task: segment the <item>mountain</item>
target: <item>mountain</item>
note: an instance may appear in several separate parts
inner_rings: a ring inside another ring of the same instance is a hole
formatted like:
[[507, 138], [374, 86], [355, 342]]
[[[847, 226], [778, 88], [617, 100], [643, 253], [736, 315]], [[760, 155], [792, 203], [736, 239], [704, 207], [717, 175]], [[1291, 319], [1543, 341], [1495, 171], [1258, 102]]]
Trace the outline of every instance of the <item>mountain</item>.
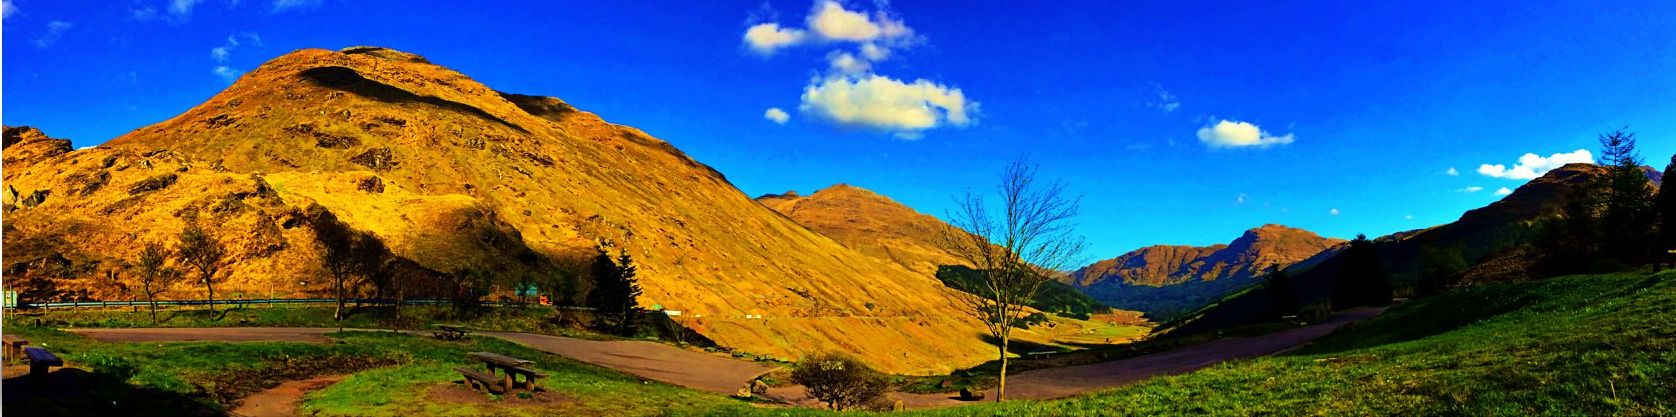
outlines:
[[1248, 230], [1233, 242], [1203, 247], [1172, 245], [1149, 246], [1110, 259], [1099, 261], [1075, 271], [1070, 276], [1073, 284], [1100, 301], [1118, 308], [1142, 311], [1153, 317], [1166, 317], [1199, 307], [1228, 293], [1250, 284], [1271, 265], [1288, 266], [1329, 250], [1344, 242], [1340, 239], [1326, 238], [1309, 231], [1280, 225], [1271, 224]]
[[[725, 347], [785, 358], [827, 349], [845, 350], [890, 373], [937, 373], [981, 363], [995, 352], [978, 338], [982, 326], [951, 306], [943, 285], [923, 271], [880, 260], [814, 232], [747, 197], [718, 172], [639, 129], [610, 123], [559, 99], [500, 92], [414, 54], [376, 47], [353, 47], [338, 51], [305, 48], [268, 61], [203, 103], [171, 119], [127, 133], [100, 146], [78, 151], [31, 128], [7, 128], [5, 140], [6, 278], [36, 282], [40, 294], [61, 298], [124, 298], [133, 283], [119, 266], [147, 242], [173, 242], [187, 222], [199, 223], [229, 249], [217, 294], [252, 297], [326, 295], [317, 240], [307, 221], [326, 211], [357, 231], [381, 240], [417, 274], [435, 281], [482, 269], [500, 276], [573, 274], [599, 244], [632, 254], [639, 266], [643, 304], [683, 312], [677, 319]], [[171, 297], [201, 297], [198, 287], [182, 284], [171, 289]]]
[[803, 197], [792, 190], [782, 194], [769, 194], [758, 197], [757, 201], [816, 232], [829, 237], [861, 253], [892, 262], [927, 275], [934, 275], [940, 265], [961, 264], [959, 259], [941, 248], [940, 243], [943, 233], [951, 227], [938, 218], [921, 213], [907, 206], [869, 190], [845, 184], [836, 184]]
[[[1536, 256], [1527, 245], [1536, 237], [1538, 223], [1547, 218], [1560, 215], [1560, 210], [1568, 198], [1586, 183], [1605, 174], [1605, 168], [1590, 164], [1567, 164], [1528, 182], [1501, 199], [1481, 208], [1466, 211], [1457, 221], [1425, 229], [1398, 233], [1373, 239], [1385, 269], [1399, 285], [1417, 280], [1423, 268], [1422, 249], [1429, 247], [1458, 252], [1469, 267], [1465, 278], [1466, 282], [1511, 281], [1529, 279], [1529, 270]], [[1214, 307], [1192, 314], [1166, 326], [1176, 333], [1191, 333], [1233, 327], [1268, 319], [1269, 297], [1256, 292], [1233, 295], [1217, 302]], [[1345, 261], [1334, 252], [1322, 259], [1302, 263], [1288, 269], [1299, 297], [1307, 304], [1326, 300], [1330, 295], [1332, 282]]]
[[[935, 277], [953, 288], [964, 288], [975, 279], [967, 268], [951, 266], [965, 264], [957, 256], [942, 249], [940, 241], [944, 232], [953, 229], [947, 223], [872, 191], [845, 184], [837, 184], [805, 196], [791, 190], [781, 194], [768, 194], [757, 197], [757, 201], [818, 233], [825, 235], [857, 251]], [[1108, 307], [1063, 283], [1053, 282], [1042, 289], [1032, 307], [1047, 311], [1063, 312], [1080, 316], [1111, 311]]]

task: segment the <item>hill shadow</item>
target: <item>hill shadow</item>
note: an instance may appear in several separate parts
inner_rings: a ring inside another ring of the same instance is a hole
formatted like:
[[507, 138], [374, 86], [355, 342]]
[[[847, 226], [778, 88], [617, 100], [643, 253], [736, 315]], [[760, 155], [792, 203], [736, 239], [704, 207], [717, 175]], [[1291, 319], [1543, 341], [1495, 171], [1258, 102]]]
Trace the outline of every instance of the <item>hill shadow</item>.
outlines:
[[420, 103], [434, 106], [447, 110], [467, 114], [497, 123], [523, 133], [529, 133], [527, 130], [489, 113], [477, 107], [432, 96], [422, 96], [400, 88], [366, 78], [353, 69], [340, 66], [326, 66], [307, 69], [301, 72], [300, 77], [316, 85], [350, 93], [374, 100], [389, 103]]

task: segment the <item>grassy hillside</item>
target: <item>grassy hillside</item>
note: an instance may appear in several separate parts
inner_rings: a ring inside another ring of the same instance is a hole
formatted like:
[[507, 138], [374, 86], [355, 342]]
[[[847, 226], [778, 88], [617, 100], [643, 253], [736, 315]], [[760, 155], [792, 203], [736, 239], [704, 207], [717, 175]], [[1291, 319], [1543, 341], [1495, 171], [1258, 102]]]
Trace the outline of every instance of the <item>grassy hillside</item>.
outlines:
[[[1111, 308], [1065, 283], [1054, 281], [1050, 281], [1040, 289], [1030, 307], [1045, 311], [1086, 319], [1089, 315], [1110, 312]], [[972, 269], [953, 265], [939, 266], [936, 277], [947, 286], [964, 291], [968, 288], [974, 288], [982, 278], [977, 276]]]
[[1634, 273], [1563, 277], [1526, 283], [1485, 285], [1393, 307], [1378, 319], [1332, 335], [1290, 355], [1224, 364], [1190, 374], [1151, 380], [1143, 384], [1067, 400], [1014, 403], [925, 412], [921, 415], [1083, 416], [1092, 415], [1595, 415], [1652, 416], [1676, 414], [1676, 308], [1676, 271], [1652, 276]]

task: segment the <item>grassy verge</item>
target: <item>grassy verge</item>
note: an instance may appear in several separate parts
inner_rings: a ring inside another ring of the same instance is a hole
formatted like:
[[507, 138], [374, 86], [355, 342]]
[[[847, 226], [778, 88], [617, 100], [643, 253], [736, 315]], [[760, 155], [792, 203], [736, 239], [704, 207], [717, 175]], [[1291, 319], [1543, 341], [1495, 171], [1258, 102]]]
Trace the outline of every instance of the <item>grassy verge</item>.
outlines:
[[160, 310], [154, 322], [148, 310], [120, 308], [110, 309], [57, 309], [31, 312], [25, 316], [9, 317], [10, 322], [65, 328], [198, 327], [333, 327], [379, 329], [430, 329], [437, 324], [453, 324], [481, 330], [508, 331], [556, 335], [597, 340], [616, 338], [587, 331], [576, 325], [562, 325], [558, 317], [564, 311], [544, 306], [488, 308], [474, 314], [459, 314], [446, 306], [410, 306], [402, 308], [399, 318], [393, 306], [351, 308], [343, 321], [333, 320], [333, 307], [315, 306], [287, 306], [226, 307], [214, 313], [202, 308], [172, 308]]
[[[752, 406], [729, 398], [648, 381], [488, 337], [472, 337], [458, 343], [389, 332], [335, 332], [330, 344], [279, 342], [224, 343], [99, 343], [71, 333], [20, 323], [9, 323], [5, 332], [20, 334], [62, 356], [72, 367], [70, 374], [85, 375], [79, 382], [56, 385], [68, 392], [53, 392], [33, 398], [8, 394], [4, 405], [7, 412], [23, 415], [217, 415], [236, 405], [238, 399], [286, 380], [324, 374], [353, 374], [349, 378], [306, 397], [302, 410], [305, 415], [338, 416], [460, 415], [465, 416], [541, 415], [660, 415], [674, 409], [703, 413], [738, 414]], [[536, 361], [534, 367], [552, 376], [541, 381], [549, 400], [538, 404], [511, 397], [466, 401], [433, 398], [433, 392], [451, 387], [461, 377], [450, 368], [459, 365], [479, 366], [464, 355], [474, 351], [490, 351]], [[14, 378], [6, 383], [7, 390], [42, 386]]]
[[1292, 355], [1226, 363], [1191, 374], [1154, 379], [1134, 386], [1058, 401], [1031, 401], [922, 412], [917, 415], [1081, 416], [1086, 415], [1589, 415], [1656, 416], [1676, 414], [1676, 274], [1625, 274], [1564, 277], [1535, 282], [1481, 286], [1396, 306], [1376, 320], [1336, 333]]

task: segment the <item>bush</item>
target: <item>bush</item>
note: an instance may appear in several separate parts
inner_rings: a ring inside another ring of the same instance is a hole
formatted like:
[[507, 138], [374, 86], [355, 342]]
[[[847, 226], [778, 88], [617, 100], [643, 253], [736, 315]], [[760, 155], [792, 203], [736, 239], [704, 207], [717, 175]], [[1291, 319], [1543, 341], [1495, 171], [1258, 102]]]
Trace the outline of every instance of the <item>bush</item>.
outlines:
[[829, 408], [839, 411], [861, 405], [872, 403], [882, 396], [888, 385], [878, 373], [853, 357], [840, 353], [824, 353], [804, 357], [795, 367], [790, 377], [792, 382], [804, 386], [811, 397], [826, 403]]
[[126, 382], [138, 373], [138, 368], [130, 361], [122, 357], [109, 355], [96, 355], [88, 359], [88, 363], [91, 364], [94, 374], [108, 379], [113, 382], [122, 383]]

